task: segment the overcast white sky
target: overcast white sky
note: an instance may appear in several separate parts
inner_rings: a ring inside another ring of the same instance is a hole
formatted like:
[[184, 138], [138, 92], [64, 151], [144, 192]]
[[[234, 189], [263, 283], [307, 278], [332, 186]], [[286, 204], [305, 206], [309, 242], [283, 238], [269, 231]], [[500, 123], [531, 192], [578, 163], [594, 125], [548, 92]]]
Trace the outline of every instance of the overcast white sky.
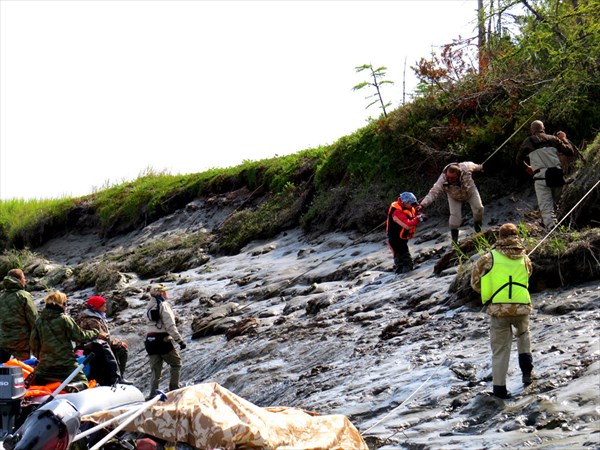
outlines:
[[477, 0], [315, 1], [20, 1], [0, 0], [0, 198], [53, 198], [85, 195], [109, 185], [136, 178], [147, 169], [172, 173], [197, 173], [213, 167], [226, 167], [331, 143], [365, 125], [369, 116], [376, 117], [382, 112], [374, 105], [366, 110], [368, 90], [352, 91], [353, 86], [368, 79], [365, 72], [357, 74], [354, 67], [367, 63], [388, 68], [386, 78], [397, 84], [384, 86], [383, 97], [395, 107], [401, 104], [404, 62], [407, 57], [407, 92], [417, 84], [410, 66], [453, 38], [474, 36]]

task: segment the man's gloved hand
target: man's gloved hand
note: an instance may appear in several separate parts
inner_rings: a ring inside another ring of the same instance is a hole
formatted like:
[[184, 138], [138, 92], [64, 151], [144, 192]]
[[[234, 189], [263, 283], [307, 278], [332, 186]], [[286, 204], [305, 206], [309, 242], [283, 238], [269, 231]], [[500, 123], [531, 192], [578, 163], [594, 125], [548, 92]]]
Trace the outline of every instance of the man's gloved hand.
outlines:
[[183, 350], [187, 347], [186, 343], [184, 341], [180, 341], [179, 344], [180, 349]]
[[425, 214], [421, 213], [420, 213], [416, 216], [418, 217], [420, 222], [425, 222], [427, 220], [427, 216]]

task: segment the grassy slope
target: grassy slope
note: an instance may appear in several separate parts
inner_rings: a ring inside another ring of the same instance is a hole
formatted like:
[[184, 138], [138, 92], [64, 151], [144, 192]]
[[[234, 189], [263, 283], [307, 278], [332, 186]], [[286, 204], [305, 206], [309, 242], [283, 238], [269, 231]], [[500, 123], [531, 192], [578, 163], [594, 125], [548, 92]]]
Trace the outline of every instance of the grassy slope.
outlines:
[[[245, 163], [234, 167], [187, 175], [176, 175], [149, 173], [132, 182], [117, 185], [83, 198], [34, 201], [0, 201], [0, 240], [4, 249], [35, 247], [50, 238], [72, 230], [95, 229], [106, 235], [114, 235], [141, 227], [184, 206], [195, 198], [229, 194], [226, 198], [238, 200], [238, 208], [218, 231], [221, 250], [235, 252], [251, 239], [270, 236], [285, 228], [300, 225], [309, 233], [343, 229], [369, 230], [384, 221], [386, 207], [401, 191], [410, 190], [420, 198], [425, 194], [445, 164], [452, 161], [485, 161], [485, 175], [477, 180], [485, 204], [493, 201], [497, 195], [513, 191], [530, 182], [514, 164], [514, 156], [532, 118], [543, 119], [549, 132], [563, 129], [575, 144], [595, 139], [600, 112], [596, 106], [599, 98], [600, 16], [597, 0], [583, 3], [577, 7], [565, 2], [554, 8], [549, 0], [539, 5], [544, 22], [531, 15], [521, 21], [521, 35], [512, 40], [491, 35], [488, 45], [489, 66], [480, 74], [470, 70], [456, 71], [465, 64], [462, 54], [449, 52], [420, 69], [421, 97], [328, 146], [304, 150], [293, 155]], [[577, 215], [576, 225], [598, 224], [598, 211], [592, 207], [589, 213]], [[578, 191], [567, 190], [565, 206], [570, 208], [585, 191], [586, 186], [578, 185]], [[598, 170], [584, 165], [588, 181], [598, 180]], [[589, 152], [588, 161], [597, 161], [597, 143]], [[501, 147], [500, 151], [487, 161], [494, 150]]]
[[[401, 191], [410, 190], [422, 198], [444, 165], [453, 160], [470, 160], [481, 162], [487, 158], [488, 146], [466, 146], [460, 141], [452, 145], [424, 130], [422, 136], [415, 131], [423, 120], [406, 123], [399, 117], [408, 115], [406, 109], [417, 109], [412, 105], [393, 112], [388, 119], [375, 122], [339, 140], [331, 146], [305, 150], [293, 155], [252, 162], [231, 168], [187, 175], [148, 174], [132, 182], [121, 184], [82, 198], [24, 202], [18, 201], [2, 202], [0, 213], [0, 231], [6, 248], [34, 247], [52, 237], [74, 229], [95, 228], [107, 235], [117, 234], [141, 227], [184, 206], [196, 197], [207, 197], [243, 190], [259, 200], [246, 203], [224, 223], [220, 231], [220, 242], [223, 250], [234, 252], [254, 238], [268, 237], [288, 227], [302, 225], [305, 230], [322, 232], [340, 229], [369, 230], [384, 220], [386, 207]], [[486, 175], [477, 180], [485, 203], [492, 201], [496, 195], [517, 189], [528, 181], [517, 174], [512, 162], [519, 142], [526, 134], [520, 133], [486, 164]], [[495, 140], [500, 141], [518, 124], [514, 123]], [[462, 145], [462, 153], [452, 150]], [[443, 202], [438, 202], [438, 207], [444, 207]], [[585, 223], [594, 218], [587, 216]]]

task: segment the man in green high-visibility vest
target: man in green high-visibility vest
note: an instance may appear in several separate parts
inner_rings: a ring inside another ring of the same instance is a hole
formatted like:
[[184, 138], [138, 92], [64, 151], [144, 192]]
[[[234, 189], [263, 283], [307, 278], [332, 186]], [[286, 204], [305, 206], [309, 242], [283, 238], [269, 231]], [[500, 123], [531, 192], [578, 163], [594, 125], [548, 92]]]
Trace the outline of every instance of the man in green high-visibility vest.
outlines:
[[490, 317], [490, 337], [492, 353], [492, 367], [493, 393], [497, 398], [510, 398], [506, 383], [514, 327], [517, 340], [519, 363], [522, 374], [523, 385], [531, 385], [533, 365], [531, 350], [529, 319], [532, 309], [528, 287], [533, 266], [518, 235], [517, 227], [509, 222], [500, 227], [498, 239], [492, 251], [484, 255], [475, 264], [471, 277], [471, 284], [474, 290], [481, 293], [482, 302], [487, 308], [487, 312]]

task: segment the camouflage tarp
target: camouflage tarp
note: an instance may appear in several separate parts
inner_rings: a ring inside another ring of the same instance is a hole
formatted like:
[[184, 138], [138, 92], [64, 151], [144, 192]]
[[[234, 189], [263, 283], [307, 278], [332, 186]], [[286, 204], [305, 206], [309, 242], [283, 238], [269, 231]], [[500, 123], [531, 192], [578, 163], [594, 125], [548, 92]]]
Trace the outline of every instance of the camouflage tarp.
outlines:
[[[345, 416], [339, 415], [322, 416], [296, 408], [278, 407], [261, 408], [239, 397], [216, 383], [204, 383], [169, 392], [166, 401], [157, 403], [139, 416], [124, 429], [129, 431], [145, 433], [167, 441], [183, 442], [199, 449], [215, 448], [230, 449], [242, 448], [249, 449], [342, 449], [368, 450], [368, 447], [358, 431]], [[100, 412], [83, 417], [82, 420], [101, 423], [125, 411], [125, 409]]]

